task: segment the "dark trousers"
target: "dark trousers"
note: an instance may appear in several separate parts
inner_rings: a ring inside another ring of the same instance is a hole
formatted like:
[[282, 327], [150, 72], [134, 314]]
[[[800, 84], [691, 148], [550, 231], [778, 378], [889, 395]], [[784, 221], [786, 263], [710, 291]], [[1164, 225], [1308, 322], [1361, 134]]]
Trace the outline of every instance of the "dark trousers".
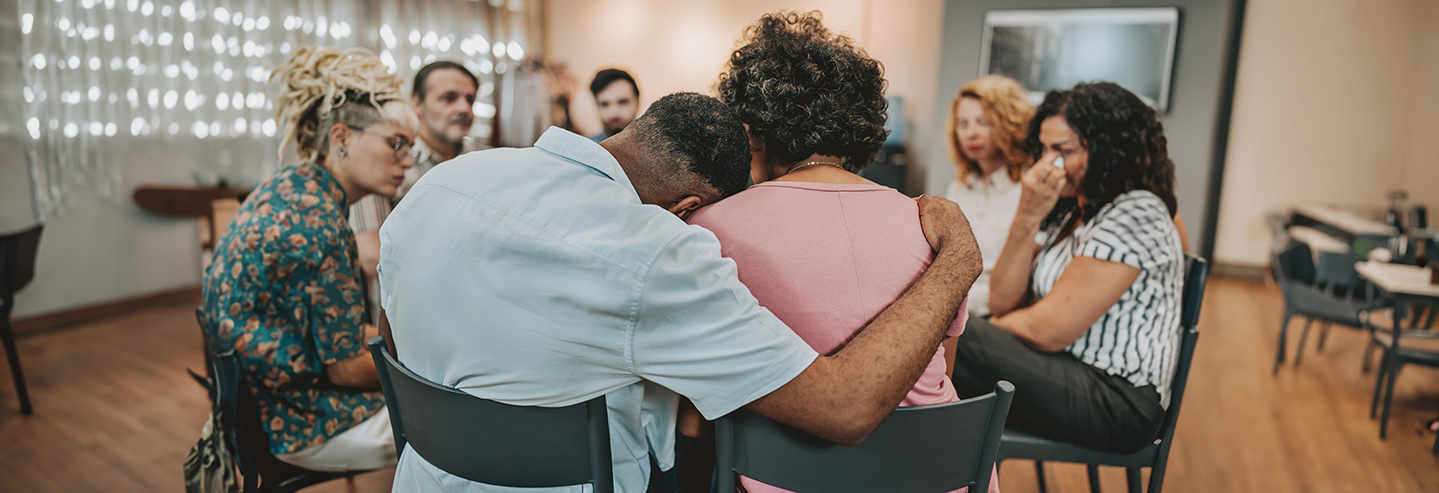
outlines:
[[1165, 412], [1153, 385], [1137, 387], [1125, 379], [1085, 363], [1067, 352], [1046, 353], [1033, 349], [1003, 329], [981, 319], [971, 318], [964, 332], [957, 340], [953, 383], [961, 398], [982, 395], [992, 391], [998, 380], [1006, 380], [1015, 385], [1015, 391], [1006, 426], [1096, 450], [1115, 453], [1133, 453], [1152, 443], [1156, 436]]

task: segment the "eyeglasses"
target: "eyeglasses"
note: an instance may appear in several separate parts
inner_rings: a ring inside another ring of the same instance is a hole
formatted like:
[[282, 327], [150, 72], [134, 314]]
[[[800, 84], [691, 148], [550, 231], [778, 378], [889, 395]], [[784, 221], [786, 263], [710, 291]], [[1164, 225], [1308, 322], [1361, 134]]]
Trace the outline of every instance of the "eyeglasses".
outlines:
[[403, 160], [403, 156], [410, 151], [414, 144], [407, 138], [402, 136], [392, 135], [371, 131], [361, 127], [347, 124], [347, 126], [356, 131], [370, 134], [384, 138], [391, 149], [395, 151], [397, 160]]

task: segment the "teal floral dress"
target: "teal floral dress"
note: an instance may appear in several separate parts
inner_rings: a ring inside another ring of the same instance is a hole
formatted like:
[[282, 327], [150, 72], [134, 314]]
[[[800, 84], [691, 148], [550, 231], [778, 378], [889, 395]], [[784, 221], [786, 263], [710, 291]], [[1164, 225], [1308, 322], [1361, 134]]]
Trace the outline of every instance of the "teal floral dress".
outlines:
[[324, 365], [365, 353], [362, 325], [370, 322], [353, 233], [347, 222], [348, 203], [345, 192], [329, 171], [312, 163], [284, 169], [257, 187], [239, 209], [227, 231], [216, 243], [213, 260], [204, 277], [203, 297], [212, 339], [222, 349], [233, 347], [241, 354], [245, 375], [257, 399], [262, 426], [268, 431], [271, 453], [294, 453], [320, 444], [379, 412], [385, 406], [381, 392], [340, 387], [326, 379]]

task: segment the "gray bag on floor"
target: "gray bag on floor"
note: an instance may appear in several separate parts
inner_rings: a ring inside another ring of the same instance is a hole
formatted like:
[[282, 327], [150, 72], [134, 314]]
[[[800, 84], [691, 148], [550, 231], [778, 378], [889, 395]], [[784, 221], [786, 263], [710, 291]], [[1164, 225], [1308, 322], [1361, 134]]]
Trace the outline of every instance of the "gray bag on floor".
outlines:
[[235, 493], [240, 490], [236, 470], [237, 464], [230, 446], [222, 434], [218, 432], [218, 419], [216, 414], [212, 412], [203, 428], [200, 438], [189, 453], [184, 463], [185, 484], [187, 493]]

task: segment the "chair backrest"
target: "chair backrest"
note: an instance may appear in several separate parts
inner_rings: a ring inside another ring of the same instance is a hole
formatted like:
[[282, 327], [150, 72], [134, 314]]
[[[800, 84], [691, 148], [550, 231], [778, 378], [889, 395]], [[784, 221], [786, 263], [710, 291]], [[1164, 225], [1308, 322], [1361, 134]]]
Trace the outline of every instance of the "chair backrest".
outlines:
[[1342, 253], [1319, 251], [1315, 263], [1314, 283], [1332, 292], [1336, 289], [1341, 289], [1348, 293], [1352, 293], [1359, 284], [1360, 278], [1355, 268], [1357, 259], [1351, 255]]
[[29, 281], [33, 279], [39, 243], [44, 225], [37, 225], [29, 229], [5, 235], [0, 237], [0, 295], [7, 298], [25, 286]]
[[1280, 284], [1291, 283], [1296, 283], [1304, 285], [1310, 285], [1314, 282], [1315, 270], [1314, 257], [1309, 247], [1301, 243], [1296, 243], [1272, 255], [1272, 261], [1277, 280]]
[[1181, 324], [1181, 338], [1177, 363], [1170, 387], [1170, 402], [1160, 429], [1161, 447], [1161, 456], [1167, 456], [1168, 449], [1172, 442], [1175, 427], [1184, 396], [1191, 365], [1199, 334], [1197, 325], [1210, 266], [1205, 258], [1188, 257], [1185, 278], [1182, 294]]
[[897, 409], [858, 446], [848, 447], [838, 445], [748, 411], [741, 410], [720, 419], [716, 427], [716, 457], [719, 473], [719, 492], [735, 492], [736, 474], [792, 491], [911, 491], [946, 492], [969, 486], [972, 492], [987, 491], [1014, 388], [1008, 381], [999, 381], [993, 393], [957, 402]]
[[399, 363], [388, 351], [383, 336], [367, 341], [379, 374], [391, 420], [398, 453], [408, 445], [429, 463], [451, 474], [473, 481], [497, 486], [518, 487], [550, 487], [591, 484], [596, 492], [612, 492], [614, 486], [606, 403], [604, 396], [566, 407], [550, 408], [509, 405], [484, 399], [426, 380]]
[[1269, 227], [1272, 237], [1271, 248], [1271, 252], [1278, 252], [1289, 240], [1288, 229], [1292, 224], [1292, 216], [1286, 213], [1269, 212], [1266, 216], [1266, 222]]
[[273, 470], [279, 468], [288, 468], [270, 453], [267, 433], [260, 422], [257, 403], [244, 375], [239, 353], [231, 347], [221, 352], [212, 339], [210, 320], [200, 307], [195, 313], [205, 339], [205, 347], [210, 365], [210, 391], [212, 400], [212, 409], [219, 417], [220, 433], [231, 446], [244, 483], [243, 491], [250, 491], [257, 487], [262, 479], [262, 470]]

